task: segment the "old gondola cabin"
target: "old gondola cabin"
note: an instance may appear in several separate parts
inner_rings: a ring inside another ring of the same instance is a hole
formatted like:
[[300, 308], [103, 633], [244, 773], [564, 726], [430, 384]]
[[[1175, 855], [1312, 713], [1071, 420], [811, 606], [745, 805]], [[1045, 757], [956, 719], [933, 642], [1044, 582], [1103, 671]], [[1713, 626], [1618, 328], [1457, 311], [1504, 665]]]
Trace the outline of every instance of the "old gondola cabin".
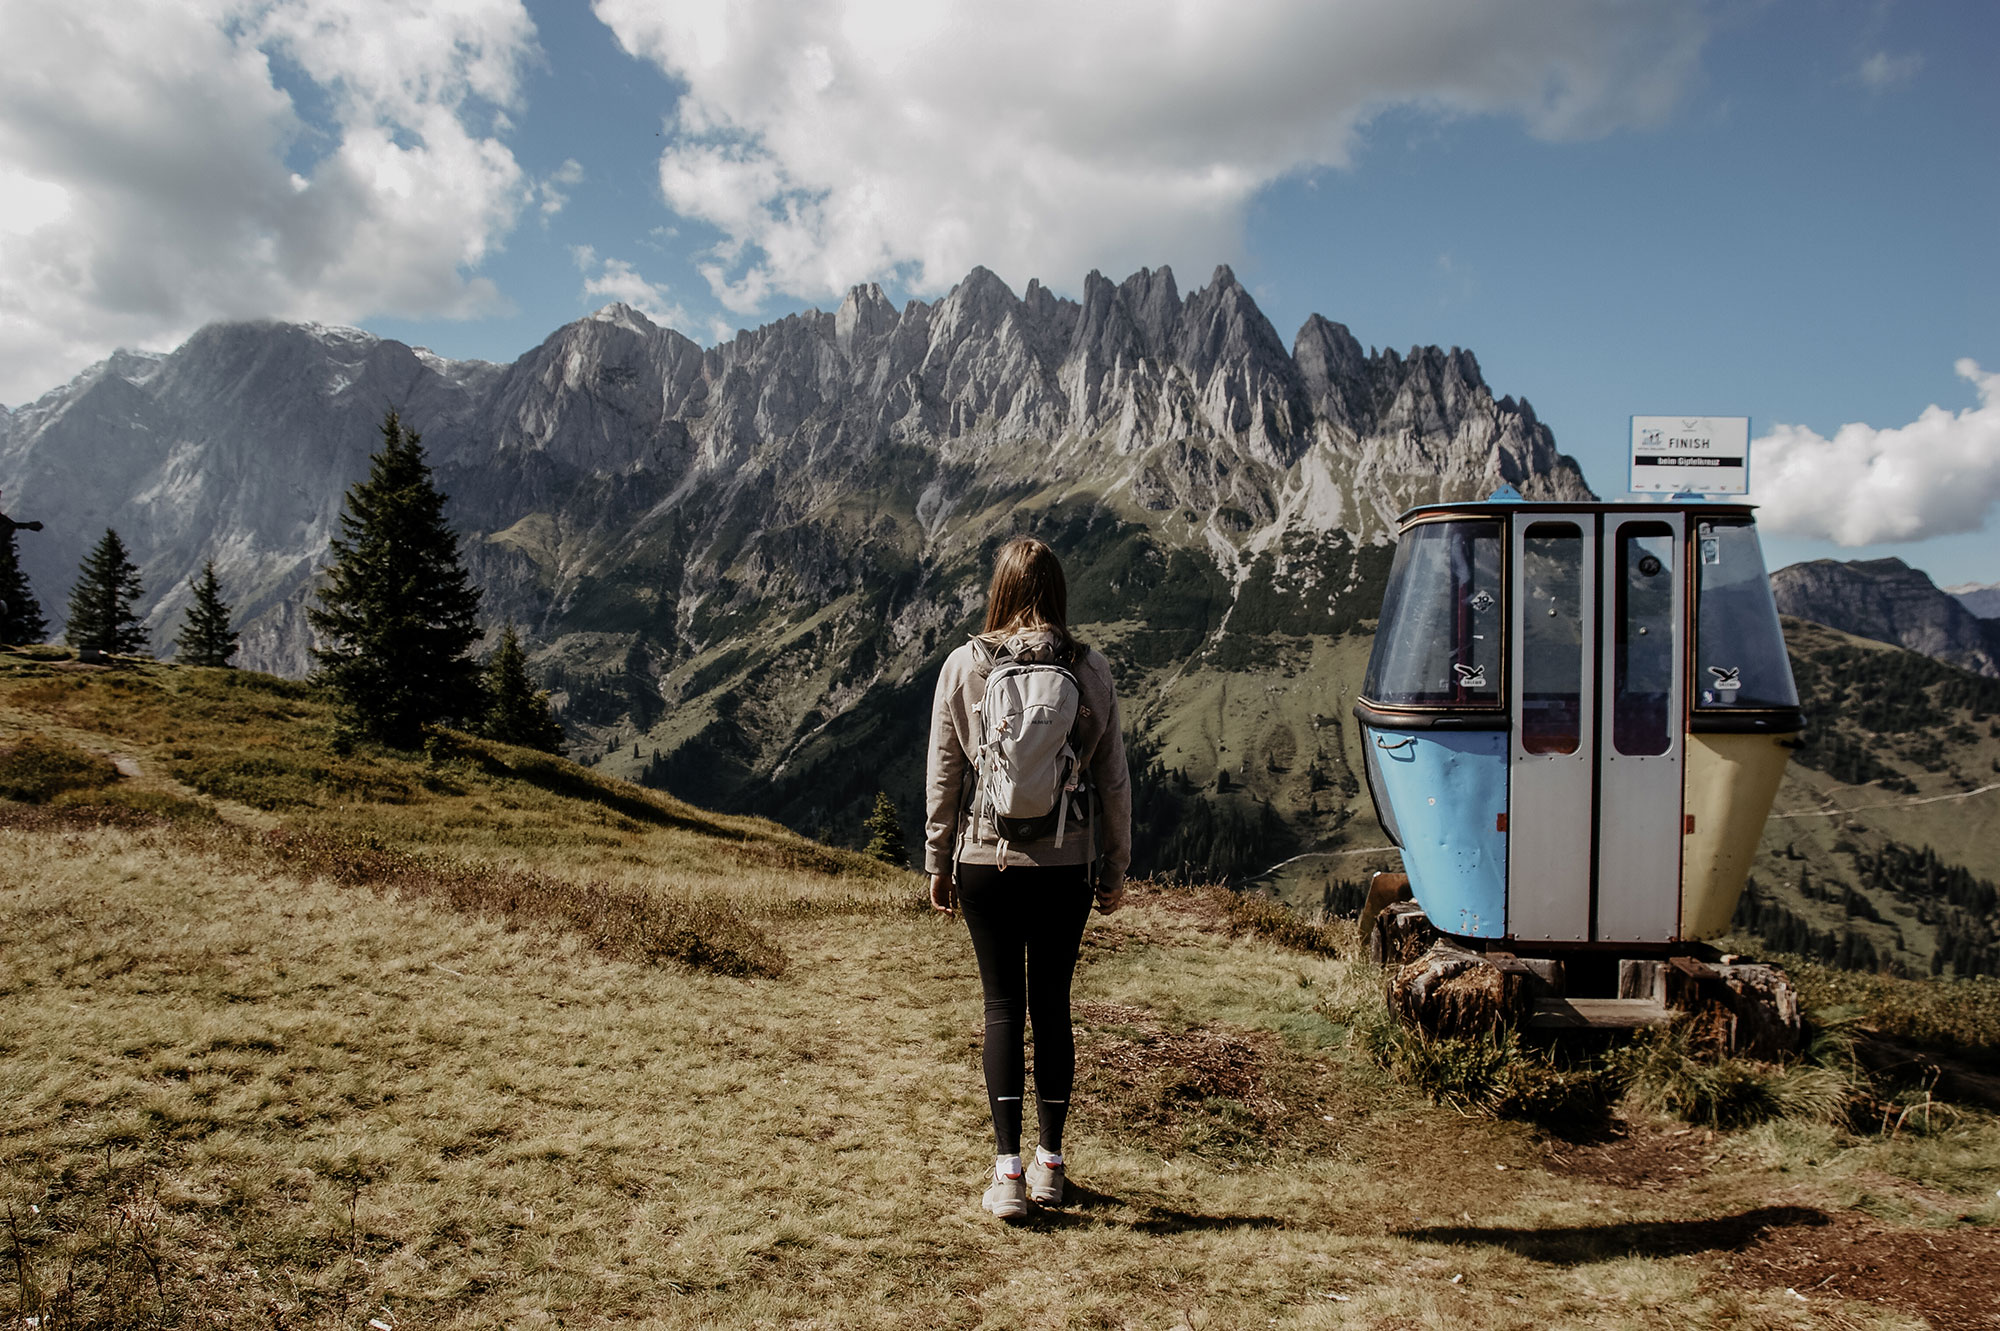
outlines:
[[[1614, 997], [1662, 999], [1661, 963], [1727, 931], [1802, 718], [1750, 506], [1725, 502], [1525, 503], [1505, 492], [1489, 502], [1429, 505], [1405, 513], [1365, 682], [1355, 707], [1370, 791], [1382, 826], [1402, 851], [1410, 892], [1434, 928], [1476, 954], [1569, 959], [1569, 972], [1602, 974]], [[1564, 966], [1531, 967], [1544, 1000], [1562, 997]], [[1619, 973], [1612, 957], [1655, 964]]]

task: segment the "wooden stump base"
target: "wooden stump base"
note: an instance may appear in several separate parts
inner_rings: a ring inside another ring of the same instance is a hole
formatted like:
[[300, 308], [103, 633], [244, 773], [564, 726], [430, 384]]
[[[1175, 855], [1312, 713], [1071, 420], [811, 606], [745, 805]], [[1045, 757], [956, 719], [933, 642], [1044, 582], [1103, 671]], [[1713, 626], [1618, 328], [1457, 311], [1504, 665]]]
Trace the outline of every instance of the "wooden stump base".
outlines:
[[[1505, 951], [1479, 952], [1435, 933], [1414, 903], [1393, 903], [1383, 909], [1369, 938], [1370, 957], [1398, 966], [1387, 985], [1386, 1003], [1398, 1020], [1436, 1036], [1463, 1036], [1528, 1027], [1554, 1032], [1589, 1029], [1614, 1030], [1684, 1024], [1692, 1028], [1696, 1050], [1711, 1056], [1739, 1056], [1775, 1061], [1795, 1053], [1803, 1041], [1804, 1027], [1796, 990], [1781, 969], [1765, 964], [1705, 961], [1686, 956], [1620, 961], [1618, 997], [1582, 997], [1566, 992], [1565, 966], [1558, 960], [1519, 957]], [[1437, 940], [1413, 957], [1419, 940]]]
[[1520, 1025], [1534, 1010], [1531, 974], [1519, 967], [1504, 968], [1452, 942], [1441, 941], [1420, 957], [1400, 968], [1388, 982], [1387, 1001], [1392, 1012], [1402, 1021], [1436, 1036], [1470, 1036]]
[[1401, 966], [1414, 961], [1426, 953], [1441, 937], [1419, 904], [1408, 900], [1393, 900], [1381, 907], [1361, 934], [1365, 954], [1374, 965]]
[[1710, 963], [1687, 957], [1671, 958], [1665, 972], [1667, 1006], [1694, 1022], [1704, 1052], [1775, 1061], [1797, 1051], [1803, 1041], [1804, 1026], [1796, 989], [1781, 968], [1759, 963]]

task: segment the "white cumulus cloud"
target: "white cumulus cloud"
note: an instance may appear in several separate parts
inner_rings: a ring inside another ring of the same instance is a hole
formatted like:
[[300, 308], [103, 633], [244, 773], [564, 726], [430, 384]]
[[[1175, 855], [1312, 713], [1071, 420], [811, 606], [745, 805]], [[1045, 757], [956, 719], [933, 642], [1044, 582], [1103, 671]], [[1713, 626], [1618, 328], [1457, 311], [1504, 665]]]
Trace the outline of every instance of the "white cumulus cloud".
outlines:
[[1980, 405], [1954, 412], [1932, 404], [1908, 425], [1879, 429], [1859, 422], [1843, 425], [1830, 440], [1803, 426], [1781, 424], [1752, 444], [1753, 500], [1761, 505], [1760, 526], [1782, 535], [1823, 539], [1848, 547], [1921, 539], [1980, 530], [2000, 498], [2000, 373], [1987, 373], [1971, 359], [1960, 359], [1953, 368], [1975, 387]]
[[584, 177], [584, 171], [580, 163], [573, 158], [567, 158], [556, 171], [537, 184], [535, 191], [544, 227], [548, 225], [549, 219], [560, 213], [569, 203], [568, 188], [580, 183]]
[[1259, 190], [1292, 173], [1348, 163], [1367, 120], [1388, 107], [1514, 116], [1544, 138], [1587, 137], [1663, 119], [1691, 77], [1707, 32], [1703, 6], [1659, 0], [1237, 0], [1233, 3], [1042, 0], [766, 0], [672, 5], [650, 0], [595, 0], [594, 11], [630, 53], [649, 59], [686, 86], [659, 172], [667, 204], [723, 233], [703, 271], [730, 308], [751, 312], [774, 290], [815, 298], [888, 274], [936, 291], [982, 262], [1017, 284], [1032, 276], [1071, 282], [1091, 266], [1117, 271], [1165, 260], [1200, 269], [1233, 252], [1248, 205]]
[[0, 190], [34, 203], [0, 227], [0, 401], [19, 402], [51, 387], [117, 345], [170, 345], [207, 319], [272, 315], [350, 321], [371, 315], [468, 316], [504, 304], [477, 268], [513, 225], [531, 190], [500, 134], [536, 37], [521, 0], [134, 0], [116, 5], [10, 0], [0, 7], [0, 49], [9, 53], [0, 87]]
[[689, 315], [681, 305], [671, 299], [667, 285], [649, 282], [628, 261], [607, 257], [600, 261], [593, 247], [579, 244], [571, 252], [579, 270], [586, 275], [582, 293], [586, 299], [604, 303], [619, 302], [635, 308], [657, 324], [683, 330], [691, 325]]

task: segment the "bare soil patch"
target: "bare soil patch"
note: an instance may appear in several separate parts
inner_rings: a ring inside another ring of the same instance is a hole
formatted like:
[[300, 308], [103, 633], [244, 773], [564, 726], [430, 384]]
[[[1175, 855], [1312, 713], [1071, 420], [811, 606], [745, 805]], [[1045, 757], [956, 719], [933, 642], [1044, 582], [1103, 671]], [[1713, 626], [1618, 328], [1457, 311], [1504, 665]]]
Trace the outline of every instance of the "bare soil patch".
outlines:
[[2000, 1236], [1986, 1230], [1966, 1228], [1889, 1229], [1866, 1217], [1851, 1213], [1832, 1217], [1824, 1226], [1775, 1228], [1764, 1232], [1724, 1266], [1724, 1278], [1733, 1284], [1791, 1289], [1809, 1302], [1837, 1298], [1864, 1301], [1921, 1316], [1937, 1331], [1987, 1331], [2000, 1326]]
[[1145, 880], [1133, 885], [1132, 897], [1182, 917], [1204, 932], [1226, 935], [1231, 932], [1228, 905], [1229, 889], [1207, 885], [1190, 887]]
[[1164, 1150], [1187, 1149], [1202, 1153], [1263, 1154], [1284, 1139], [1296, 1118], [1276, 1090], [1279, 1041], [1273, 1034], [1205, 1024], [1170, 1030], [1145, 1009], [1112, 1003], [1079, 1000], [1072, 1011], [1079, 1025], [1077, 1102], [1080, 1112], [1116, 1123], [1152, 1125], [1156, 1146]]
[[1658, 1192], [1678, 1188], [1709, 1173], [1714, 1135], [1711, 1130], [1626, 1123], [1612, 1125], [1615, 1135], [1606, 1140], [1581, 1143], [1553, 1142], [1548, 1145], [1543, 1166], [1552, 1174], [1638, 1191]]

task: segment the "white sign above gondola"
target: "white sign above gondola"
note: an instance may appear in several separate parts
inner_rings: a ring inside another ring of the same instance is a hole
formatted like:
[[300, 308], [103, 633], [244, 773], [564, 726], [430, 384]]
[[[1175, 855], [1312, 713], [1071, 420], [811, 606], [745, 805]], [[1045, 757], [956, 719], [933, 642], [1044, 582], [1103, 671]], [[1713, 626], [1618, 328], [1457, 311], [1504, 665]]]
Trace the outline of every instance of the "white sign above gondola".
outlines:
[[1635, 493], [1659, 492], [1720, 495], [1748, 493], [1749, 417], [1632, 416], [1630, 490]]

